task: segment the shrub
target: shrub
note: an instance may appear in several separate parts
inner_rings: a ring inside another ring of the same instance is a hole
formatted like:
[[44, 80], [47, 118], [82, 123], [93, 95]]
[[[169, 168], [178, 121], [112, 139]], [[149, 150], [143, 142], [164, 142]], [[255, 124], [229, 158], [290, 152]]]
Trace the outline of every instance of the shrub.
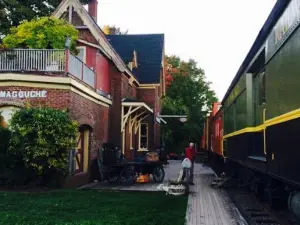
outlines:
[[16, 112], [12, 117], [10, 124], [12, 135], [10, 145], [10, 152], [15, 155], [21, 155], [23, 161], [26, 168], [33, 171], [40, 180], [47, 182], [51, 182], [50, 180], [54, 177], [65, 176], [68, 171], [68, 150], [69, 150], [75, 147], [76, 136], [78, 124], [70, 119], [67, 112], [49, 108], [23, 108]]
[[10, 136], [10, 130], [8, 128], [4, 128], [0, 126], [0, 153], [5, 154], [6, 154], [7, 151], [9, 146]]
[[8, 153], [8, 149], [10, 140], [10, 136], [11, 134], [9, 130], [10, 129], [4, 128], [0, 126], [0, 174], [2, 174], [4, 172], [8, 162], [7, 159]]
[[19, 26], [11, 28], [10, 33], [3, 40], [4, 47], [11, 48], [24, 48], [47, 49], [65, 49], [65, 42], [67, 37], [71, 37], [71, 44], [70, 49], [73, 53], [77, 54], [76, 45], [76, 41], [78, 38], [78, 31], [75, 27], [68, 23], [64, 20], [53, 17], [43, 17], [34, 19], [30, 21], [23, 21]]

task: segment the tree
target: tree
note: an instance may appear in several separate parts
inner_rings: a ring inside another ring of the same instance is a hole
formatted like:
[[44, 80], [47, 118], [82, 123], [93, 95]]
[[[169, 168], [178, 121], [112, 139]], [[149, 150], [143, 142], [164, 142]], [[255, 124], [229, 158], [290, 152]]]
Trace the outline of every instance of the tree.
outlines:
[[128, 30], [124, 31], [121, 31], [121, 29], [116, 27], [117, 26], [111, 26], [107, 25], [103, 27], [103, 32], [107, 35], [118, 35], [127, 34], [128, 32]]
[[182, 123], [177, 120], [171, 120], [168, 124], [163, 126], [163, 135], [168, 145], [169, 149], [178, 149], [178, 151], [183, 151], [183, 147], [189, 142], [199, 142], [202, 134], [204, 121], [206, 116], [211, 108], [212, 103], [217, 101], [214, 91], [210, 89], [210, 83], [205, 80], [204, 70], [198, 67], [196, 61], [191, 59], [186, 62], [175, 56], [167, 57], [168, 62], [172, 67], [170, 73], [172, 77], [172, 81], [169, 87], [168, 87], [166, 96], [163, 100], [162, 114], [175, 115], [187, 115], [188, 119], [186, 123]]
[[[62, 0], [0, 0], [0, 40], [1, 36], [5, 36], [10, 30], [11, 26], [18, 26], [21, 21], [28, 20], [45, 16], [50, 16], [51, 14], [59, 4]], [[81, 0], [82, 4], [88, 3], [88, 0]]]
[[13, 27], [8, 35], [3, 39], [3, 43], [5, 47], [10, 48], [25, 48], [48, 49], [64, 49], [67, 37], [71, 37], [71, 45], [70, 49], [76, 54], [76, 41], [78, 38], [78, 31], [74, 27], [63, 20], [52, 17], [43, 17], [39, 19], [34, 19], [31, 21], [26, 21], [22, 23], [17, 27]]
[[170, 65], [169, 63], [166, 57], [165, 56], [164, 64], [165, 82], [166, 88], [168, 88], [171, 84], [171, 83], [173, 80], [172, 73], [171, 75], [172, 69], [171, 63]]

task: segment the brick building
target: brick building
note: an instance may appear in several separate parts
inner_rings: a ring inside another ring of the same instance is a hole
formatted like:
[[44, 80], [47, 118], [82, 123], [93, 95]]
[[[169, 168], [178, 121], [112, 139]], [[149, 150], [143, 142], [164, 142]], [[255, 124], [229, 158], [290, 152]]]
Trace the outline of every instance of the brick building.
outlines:
[[164, 75], [164, 36], [159, 34], [153, 35], [136, 35], [106, 36], [97, 24], [97, 0], [91, 0], [88, 7], [88, 11], [82, 6], [78, 0], [62, 0], [52, 16], [65, 19], [79, 30], [78, 48], [79, 53], [76, 57], [67, 50], [47, 50], [19, 49], [0, 52], [0, 110], [4, 119], [3, 125], [7, 124], [12, 112], [23, 106], [28, 102], [33, 106], [48, 106], [60, 109], [68, 109], [72, 118], [78, 121], [80, 125], [78, 132], [78, 145], [70, 159], [70, 175], [68, 185], [78, 185], [88, 182], [91, 160], [97, 156], [97, 151], [103, 143], [110, 142], [120, 146], [127, 159], [131, 159], [140, 152], [148, 151], [157, 148], [160, 144], [159, 117], [161, 96], [165, 94]]

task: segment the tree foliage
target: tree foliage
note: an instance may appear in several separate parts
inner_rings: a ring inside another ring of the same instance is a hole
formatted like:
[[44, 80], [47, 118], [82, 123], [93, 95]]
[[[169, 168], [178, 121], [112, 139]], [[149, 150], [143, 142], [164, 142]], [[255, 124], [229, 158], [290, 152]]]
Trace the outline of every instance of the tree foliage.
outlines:
[[[217, 101], [215, 93], [210, 87], [210, 83], [206, 81], [204, 70], [198, 67], [197, 63], [191, 59], [186, 62], [175, 56], [167, 57], [168, 64], [172, 66], [169, 71], [172, 77], [172, 81], [168, 87], [166, 96], [163, 100], [162, 114], [167, 115], [187, 115], [189, 119], [184, 124], [177, 120], [169, 120], [167, 124], [163, 128], [163, 133], [169, 149], [169, 151], [173, 151], [177, 147], [182, 148], [189, 142], [199, 142], [202, 134], [204, 121], [211, 107], [212, 103]], [[179, 151], [183, 151], [183, 149], [179, 149]]]
[[121, 29], [116, 27], [117, 26], [111, 26], [107, 25], [103, 27], [103, 32], [107, 35], [118, 35], [127, 34], [128, 32], [128, 30], [124, 31], [121, 31]]
[[[14, 26], [18, 26], [21, 21], [28, 20], [28, 21], [37, 18], [45, 16], [50, 16], [51, 14], [59, 4], [62, 0], [4, 0], [0, 0], [0, 37], [9, 33], [10, 27]], [[81, 3], [84, 4], [88, 3], [88, 0], [81, 0]]]
[[68, 170], [68, 150], [69, 150], [75, 147], [76, 143], [75, 143], [77, 131], [77, 123], [70, 119], [67, 112], [48, 108], [23, 108], [14, 113], [10, 122], [10, 128], [12, 132], [12, 135], [10, 143], [10, 152], [15, 155], [20, 156], [25, 164], [25, 167], [34, 171], [37, 176], [43, 177], [54, 172], [55, 173], [66, 174]]
[[76, 41], [78, 38], [78, 31], [74, 27], [63, 20], [52, 17], [43, 17], [39, 19], [34, 19], [30, 21], [26, 21], [20, 24], [19, 26], [11, 28], [10, 32], [3, 40], [3, 44], [8, 48], [24, 48], [47, 49], [65, 49], [65, 42], [67, 37], [70, 37], [72, 41], [71, 47], [71, 51], [76, 52]]

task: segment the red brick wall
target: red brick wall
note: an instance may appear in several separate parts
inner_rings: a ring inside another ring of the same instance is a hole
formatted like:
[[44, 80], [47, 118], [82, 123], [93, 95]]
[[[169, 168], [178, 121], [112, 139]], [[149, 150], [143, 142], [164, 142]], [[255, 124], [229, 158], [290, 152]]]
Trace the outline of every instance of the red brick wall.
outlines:
[[111, 79], [111, 96], [113, 103], [113, 104], [110, 109], [110, 117], [109, 132], [110, 130], [109, 137], [109, 142], [111, 142], [121, 147], [121, 84], [122, 74], [113, 66], [115, 65], [110, 64], [109, 71], [110, 71]]
[[130, 85], [129, 83], [129, 79], [123, 75], [122, 78], [122, 98], [130, 98], [135, 99], [137, 96], [136, 86], [134, 84]]
[[155, 123], [155, 118], [157, 115], [157, 113], [160, 113], [161, 107], [159, 95], [159, 87], [154, 88], [156, 89], [138, 89], [138, 93], [137, 94], [138, 98], [140, 101], [144, 101], [149, 107], [153, 109], [153, 114], [146, 119], [145, 121], [147, 121], [149, 125], [149, 148], [155, 149], [156, 148], [160, 146], [160, 126], [156, 121]]
[[[110, 142], [114, 143], [120, 147], [122, 147], [121, 126], [121, 102], [123, 98], [131, 98], [135, 99], [137, 93], [136, 88], [134, 84], [132, 85], [129, 84], [129, 80], [125, 75], [118, 71], [112, 63], [111, 63], [109, 68], [111, 79], [111, 95], [113, 103], [113, 104], [110, 110], [110, 122], [109, 129], [110, 133], [109, 138]], [[129, 141], [129, 137], [126, 138], [127, 142], [125, 144]]]
[[11, 86], [9, 87], [0, 87], [0, 91], [16, 91], [21, 90], [25, 91], [36, 90], [47, 90], [47, 98], [31, 98], [30, 100], [13, 98], [10, 99], [6, 98], [1, 98], [0, 103], [3, 101], [26, 102], [30, 101], [31, 106], [46, 106], [59, 109], [68, 109], [72, 118], [78, 121], [80, 125], [89, 125], [92, 129], [91, 135], [90, 156], [91, 159], [95, 157], [95, 154], [100, 145], [108, 140], [108, 130], [109, 112], [109, 108], [97, 104], [92, 101], [85, 98], [75, 93], [67, 90], [36, 88], [22, 87]]
[[71, 100], [69, 104], [70, 109], [70, 113], [73, 118], [78, 121], [80, 125], [88, 125], [92, 128], [91, 137], [90, 144], [91, 142], [90, 151], [90, 158], [93, 159], [97, 156], [97, 150], [103, 143], [108, 141], [108, 134], [109, 112], [109, 108], [95, 103], [89, 100], [88, 100], [77, 94], [72, 92], [71, 95]]
[[148, 89], [140, 88], [139, 90], [138, 88], [137, 96], [139, 101], [142, 101], [146, 103], [149, 107], [153, 109], [154, 108], [155, 100], [155, 89]]
[[[7, 87], [0, 87], [0, 91], [17, 91], [21, 90], [23, 91], [27, 91], [36, 90], [34, 91], [43, 90], [47, 90], [47, 97], [45, 98], [32, 98], [30, 99], [30, 105], [35, 106], [46, 106], [55, 108], [60, 109], [65, 109], [67, 108], [67, 104], [70, 103], [70, 92], [67, 90], [50, 89], [38, 88], [22, 87], [14, 86], [11, 86]], [[0, 98], [0, 102], [3, 101], [8, 101], [21, 102], [26, 103], [24, 102], [29, 102], [29, 100], [28, 100], [24, 98], [23, 99], [17, 98]]]

